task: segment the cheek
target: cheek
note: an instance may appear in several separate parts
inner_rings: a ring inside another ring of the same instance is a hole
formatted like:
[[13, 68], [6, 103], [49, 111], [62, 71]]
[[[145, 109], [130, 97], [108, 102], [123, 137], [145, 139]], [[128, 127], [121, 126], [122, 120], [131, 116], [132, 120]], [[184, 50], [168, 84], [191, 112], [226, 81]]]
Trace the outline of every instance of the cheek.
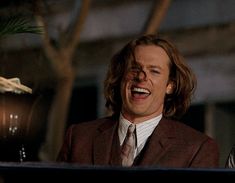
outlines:
[[155, 80], [153, 83], [155, 89], [156, 87], [156, 92], [159, 93], [157, 92], [162, 93], [166, 93], [167, 87], [167, 81], [163, 79], [158, 79], [160, 80]]
[[124, 79], [121, 83], [120, 91], [121, 90], [120, 92], [122, 97], [122, 99], [125, 94], [127, 89], [127, 85], [128, 81], [124, 78]]
[[125, 75], [126, 80], [132, 80], [138, 76], [137, 72], [133, 71], [129, 71], [126, 75], [126, 77]]
[[136, 76], [137, 75], [133, 73], [129, 73], [124, 77], [126, 81], [130, 81], [134, 79]]

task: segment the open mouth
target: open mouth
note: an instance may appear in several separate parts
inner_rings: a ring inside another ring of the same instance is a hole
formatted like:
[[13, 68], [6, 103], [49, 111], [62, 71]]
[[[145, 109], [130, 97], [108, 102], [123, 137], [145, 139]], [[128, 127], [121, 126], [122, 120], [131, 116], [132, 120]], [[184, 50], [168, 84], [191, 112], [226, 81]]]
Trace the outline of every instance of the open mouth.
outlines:
[[148, 89], [137, 87], [132, 87], [131, 90], [132, 97], [139, 98], [145, 98], [151, 94], [151, 93]]

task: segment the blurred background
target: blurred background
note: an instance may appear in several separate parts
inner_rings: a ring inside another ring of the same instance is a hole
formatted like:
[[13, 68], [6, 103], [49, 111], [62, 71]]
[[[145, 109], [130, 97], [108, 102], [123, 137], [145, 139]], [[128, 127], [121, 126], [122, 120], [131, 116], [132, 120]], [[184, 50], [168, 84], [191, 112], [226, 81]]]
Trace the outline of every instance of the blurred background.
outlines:
[[[19, 125], [18, 129], [27, 127], [27, 130], [21, 130], [21, 135], [25, 136], [24, 147], [20, 146], [19, 153], [27, 153], [22, 161], [54, 161], [62, 142], [66, 128], [71, 124], [103, 117], [107, 114], [103, 93], [103, 82], [109, 61], [114, 53], [130, 40], [141, 34], [148, 33], [158, 33], [174, 42], [197, 76], [198, 86], [190, 109], [182, 119], [183, 122], [212, 137], [218, 142], [220, 150], [220, 164], [223, 168], [230, 150], [235, 141], [235, 10], [235, 0], [229, 0], [130, 0], [1, 0], [0, 5], [0, 76], [7, 79], [14, 78], [19, 78], [21, 83], [31, 88], [32, 92], [25, 101], [31, 100], [26, 104], [31, 107], [25, 111], [27, 117], [30, 113], [30, 119], [19, 118], [19, 124], [26, 123], [28, 125]], [[2, 102], [6, 95], [1, 93], [1, 111], [6, 111], [6, 107]], [[0, 122], [6, 124], [5, 117], [0, 117]], [[8, 32], [1, 31], [6, 27], [10, 27]], [[25, 102], [17, 100], [17, 105], [21, 105]], [[1, 161], [13, 160], [9, 157]], [[2, 139], [7, 138], [0, 135]]]

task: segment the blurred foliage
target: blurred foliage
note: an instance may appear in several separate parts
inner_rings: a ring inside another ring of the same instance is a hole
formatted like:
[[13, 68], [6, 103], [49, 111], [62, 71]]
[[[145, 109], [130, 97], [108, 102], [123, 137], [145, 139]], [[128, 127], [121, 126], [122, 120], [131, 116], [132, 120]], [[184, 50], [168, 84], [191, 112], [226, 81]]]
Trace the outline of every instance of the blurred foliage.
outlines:
[[43, 31], [42, 27], [37, 26], [33, 26], [31, 22], [26, 18], [17, 16], [13, 16], [11, 17], [0, 17], [0, 38], [4, 37], [8, 35], [23, 33], [29, 33], [38, 34], [42, 34], [43, 32]]

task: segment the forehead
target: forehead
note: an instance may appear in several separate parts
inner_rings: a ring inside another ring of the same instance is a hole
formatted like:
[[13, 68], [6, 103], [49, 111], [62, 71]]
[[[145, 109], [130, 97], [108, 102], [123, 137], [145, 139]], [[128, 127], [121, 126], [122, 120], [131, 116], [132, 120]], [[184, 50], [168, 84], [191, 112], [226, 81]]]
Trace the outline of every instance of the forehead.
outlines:
[[170, 60], [166, 52], [162, 47], [154, 45], [141, 45], [136, 47], [134, 53], [136, 61], [142, 65], [150, 65], [155, 66], [153, 65], [162, 66], [169, 66]]

